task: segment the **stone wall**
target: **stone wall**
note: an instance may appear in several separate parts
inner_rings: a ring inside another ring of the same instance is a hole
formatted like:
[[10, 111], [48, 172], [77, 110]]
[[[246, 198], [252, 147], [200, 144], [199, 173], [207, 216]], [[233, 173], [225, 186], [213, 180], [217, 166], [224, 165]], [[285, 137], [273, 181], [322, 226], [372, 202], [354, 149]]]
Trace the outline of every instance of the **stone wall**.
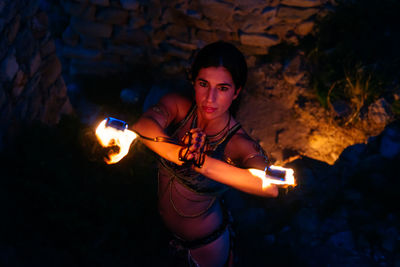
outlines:
[[181, 73], [193, 55], [193, 51], [213, 41], [222, 40], [233, 42], [248, 56], [267, 54], [270, 47], [283, 43], [297, 44], [300, 39], [312, 31], [315, 19], [324, 13], [333, 1], [325, 0], [284, 0], [218, 1], [212, 0], [190, 1], [165, 1], [155, 0], [149, 1], [127, 0], [60, 0], [58, 1], [48, 1], [48, 14], [57, 14], [53, 19], [60, 24], [57, 31], [61, 40], [59, 53], [66, 59], [65, 72], [71, 74], [109, 74], [129, 71], [129, 66], [145, 62], [158, 66], [167, 74]]
[[37, 120], [49, 124], [57, 123], [63, 109], [69, 103], [65, 84], [61, 74], [61, 64], [55, 52], [56, 50], [55, 44], [48, 30], [48, 16], [39, 9], [39, 1], [33, 0], [0, 0], [0, 140], [15, 133], [20, 125]]

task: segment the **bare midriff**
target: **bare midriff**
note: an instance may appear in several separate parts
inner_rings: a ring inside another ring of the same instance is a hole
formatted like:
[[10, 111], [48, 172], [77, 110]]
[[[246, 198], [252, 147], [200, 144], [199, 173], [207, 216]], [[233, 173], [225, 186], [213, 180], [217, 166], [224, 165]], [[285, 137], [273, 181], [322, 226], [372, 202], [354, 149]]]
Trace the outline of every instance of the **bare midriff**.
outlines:
[[177, 178], [171, 180], [171, 174], [161, 167], [159, 171], [158, 205], [160, 214], [167, 228], [179, 237], [187, 241], [190, 241], [203, 238], [209, 235], [219, 228], [223, 220], [223, 214], [221, 206], [218, 200], [213, 196], [201, 195], [185, 187], [176, 180]]

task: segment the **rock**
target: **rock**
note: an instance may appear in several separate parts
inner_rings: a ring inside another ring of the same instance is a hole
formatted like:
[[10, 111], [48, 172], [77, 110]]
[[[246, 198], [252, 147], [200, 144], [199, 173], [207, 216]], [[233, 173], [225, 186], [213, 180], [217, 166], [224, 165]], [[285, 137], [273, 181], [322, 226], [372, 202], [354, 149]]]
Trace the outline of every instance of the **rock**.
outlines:
[[38, 11], [41, 3], [43, 1], [39, 0], [32, 0], [30, 1], [24, 1], [22, 2], [24, 6], [20, 12], [22, 19], [23, 20], [28, 19], [35, 15]]
[[15, 56], [14, 53], [10, 53], [1, 63], [1, 71], [5, 76], [5, 77], [8, 81], [12, 81], [16, 74], [19, 68], [19, 66], [18, 64]]
[[170, 45], [167, 43], [165, 42], [160, 44], [161, 49], [165, 50], [165, 55], [169, 58], [173, 57], [181, 59], [188, 61], [190, 58], [192, 54], [192, 52], [183, 50]]
[[124, 88], [126, 89], [121, 90], [120, 95], [122, 102], [130, 104], [136, 104], [139, 102], [141, 94], [141, 90], [128, 88]]
[[143, 48], [139, 46], [134, 46], [126, 44], [117, 45], [107, 44], [106, 48], [106, 52], [108, 53], [115, 54], [123, 56], [135, 56], [140, 55], [144, 53]]
[[233, 16], [233, 21], [232, 25], [235, 27], [235, 31], [239, 30], [247, 33], [251, 33], [264, 34], [266, 29], [272, 24], [273, 24], [273, 20], [276, 15], [277, 8], [273, 7], [265, 7], [260, 13], [252, 12], [236, 12]]
[[202, 19], [202, 15], [199, 11], [191, 9], [187, 9], [185, 13], [186, 15], [195, 19], [199, 19], [198, 20]]
[[87, 1], [79, 3], [79, 2], [72, 1], [66, 0], [62, 0], [64, 1], [60, 1], [61, 6], [62, 6], [64, 11], [70, 15], [73, 16], [80, 16], [86, 8], [87, 6]]
[[[3, 32], [3, 29], [5, 25], [5, 20], [4, 19], [0, 17], [0, 33]], [[0, 58], [1, 60], [1, 55]], [[2, 38], [4, 39], [6, 38]], [[5, 41], [7, 40], [3, 40]]]
[[105, 6], [109, 6], [110, 4], [110, 0], [90, 0], [90, 2], [96, 5]]
[[397, 130], [395, 127], [387, 127], [384, 131], [381, 141], [379, 150], [381, 155], [384, 157], [388, 159], [392, 159], [398, 155], [400, 154], [400, 131], [397, 126]]
[[6, 5], [5, 1], [0, 1], [0, 13], [2, 13], [5, 6]]
[[263, 239], [265, 244], [269, 246], [273, 245], [275, 243], [276, 239], [276, 238], [274, 234], [267, 234], [269, 235], [265, 235]]
[[94, 36], [92, 37], [110, 38], [112, 33], [112, 25], [109, 25], [104, 23], [94, 22], [76, 17], [72, 17], [71, 20], [71, 25], [75, 32], [85, 35]]
[[103, 48], [103, 44], [104, 40], [102, 38], [87, 36], [81, 36], [81, 43], [83, 48], [87, 49], [98, 50], [102, 50]]
[[49, 23], [48, 18], [45, 12], [40, 12], [34, 16], [32, 20], [32, 25], [31, 27], [33, 35], [35, 39], [40, 39], [44, 37], [46, 35]]
[[77, 74], [86, 75], [111, 75], [120, 74], [126, 71], [126, 67], [119, 62], [102, 60], [100, 61], [94, 61], [86, 59], [77, 59], [73, 58], [71, 61], [69, 70], [71, 75], [79, 75]]
[[353, 250], [354, 248], [354, 242], [353, 235], [351, 231], [343, 231], [345, 232], [340, 232], [332, 235], [327, 242], [327, 243], [336, 247], [345, 248], [343, 249], [349, 250]]
[[297, 84], [303, 77], [305, 75], [302, 59], [300, 55], [298, 55], [294, 58], [284, 67], [283, 76], [286, 82], [293, 85]]
[[9, 44], [12, 44], [15, 39], [20, 27], [21, 18], [19, 14], [17, 14], [17, 15], [8, 27], [8, 32], [7, 37]]
[[17, 74], [15, 80], [14, 78], [14, 83], [12, 91], [12, 95], [14, 98], [18, 98], [24, 89], [27, 82], [27, 76], [23, 71], [19, 70]]
[[9, 3], [6, 3], [3, 9], [3, 11], [1, 15], [5, 21], [6, 25], [7, 24], [15, 17], [17, 13], [19, 8], [18, 3], [18, 1], [6, 1]]
[[42, 74], [39, 70], [34, 76], [29, 79], [25, 87], [24, 94], [26, 95], [30, 95], [34, 94], [37, 90], [38, 89], [38, 85], [41, 79]]
[[5, 94], [4, 90], [0, 84], [0, 111], [5, 103], [6, 103], [7, 99], [6, 92]]
[[[146, 21], [144, 18], [139, 17], [135, 14], [130, 14], [129, 19], [128, 27], [134, 29], [138, 29], [146, 25], [147, 22]], [[131, 12], [129, 13], [133, 13], [135, 12]]]
[[234, 5], [232, 3], [222, 2], [210, 0], [203, 0], [201, 1], [200, 2], [200, 8], [204, 16], [215, 22], [222, 22], [231, 21], [231, 17], [234, 9]]
[[309, 34], [313, 30], [315, 23], [314, 21], [305, 21], [296, 26], [295, 31], [296, 34], [300, 36], [305, 36]]
[[75, 47], [65, 46], [64, 45], [62, 53], [64, 57], [73, 58], [80, 58], [84, 59], [97, 60], [101, 59], [102, 55], [101, 51], [93, 49], [87, 49], [79, 46]]
[[367, 116], [369, 120], [375, 124], [382, 125], [386, 125], [390, 119], [391, 115], [390, 106], [384, 98], [380, 98], [368, 107], [368, 112]]
[[348, 227], [348, 222], [347, 218], [344, 214], [340, 214], [340, 212], [336, 212], [338, 213], [333, 214], [333, 216], [326, 218], [321, 224], [320, 230], [323, 235], [331, 235], [338, 232], [344, 231], [349, 228]]
[[285, 40], [289, 32], [290, 33], [292, 31], [295, 26], [295, 24], [283, 22], [281, 23], [277, 23], [270, 26], [266, 31], [268, 34], [277, 35], [281, 40]]
[[184, 25], [188, 27], [191, 27], [196, 28], [200, 30], [204, 30], [211, 31], [212, 29], [209, 20], [199, 19], [197, 19], [191, 16], [187, 15], [183, 12], [179, 10], [172, 8], [167, 8], [163, 14], [161, 21], [163, 24], [167, 24]]
[[179, 40], [172, 39], [171, 40], [167, 40], [167, 43], [171, 44], [171, 45], [180, 49], [192, 52], [197, 49], [197, 45], [189, 43], [183, 42], [177, 41]]
[[292, 222], [293, 223], [293, 227], [300, 232], [305, 234], [306, 235], [317, 231], [319, 226], [319, 223], [315, 210], [308, 208], [302, 208], [295, 216]]
[[165, 30], [166, 36], [173, 36], [174, 39], [181, 42], [188, 42], [189, 40], [189, 34], [188, 27], [185, 25], [168, 25]]
[[240, 36], [240, 40], [241, 44], [245, 45], [254, 46], [266, 47], [270, 47], [279, 43], [279, 38], [275, 35], [268, 35], [250, 34], [241, 34]]
[[332, 103], [333, 114], [334, 113], [336, 118], [344, 118], [350, 115], [352, 111], [351, 106], [345, 101], [341, 100], [337, 100]]
[[343, 150], [338, 159], [337, 162], [342, 162], [349, 165], [354, 166], [359, 162], [360, 162], [360, 158], [364, 153], [366, 149], [367, 145], [365, 144], [354, 144], [356, 145], [349, 146]]
[[140, 4], [138, 0], [120, 0], [120, 2], [123, 8], [127, 10], [137, 10], [139, 8]]
[[400, 236], [398, 231], [396, 227], [392, 227], [387, 229], [386, 229], [384, 233], [383, 234], [382, 247], [386, 250], [393, 253], [396, 248], [396, 244], [399, 240]]
[[38, 70], [40, 66], [42, 61], [41, 62], [41, 57], [39, 52], [37, 52], [32, 58], [29, 63], [29, 75], [32, 77]]
[[210, 43], [214, 42], [218, 40], [218, 37], [215, 32], [211, 31], [202, 30], [198, 30], [196, 33], [195, 37], [199, 40], [203, 40], [205, 44], [200, 46], [198, 47], [202, 47], [206, 44], [209, 43]]
[[264, 208], [248, 207], [246, 209], [242, 210], [241, 209], [240, 216], [235, 218], [235, 221], [241, 229], [251, 229], [255, 230], [256, 226], [261, 226], [266, 223], [266, 211]]
[[278, 18], [284, 21], [297, 23], [306, 20], [317, 13], [318, 13], [319, 10], [315, 8], [298, 8], [292, 7], [282, 6], [278, 9], [277, 18]]
[[112, 24], [123, 25], [127, 23], [129, 14], [128, 11], [115, 8], [105, 8], [107, 9], [102, 9], [98, 11], [97, 10], [96, 18], [97, 20], [108, 24]]
[[79, 15], [80, 18], [85, 19], [91, 21], [95, 21], [96, 19], [96, 15], [97, 7], [94, 5], [90, 5], [85, 8], [87, 9], [84, 9], [81, 15]]
[[139, 45], [144, 46], [149, 44], [149, 37], [146, 32], [141, 29], [132, 29], [126, 26], [115, 26], [114, 40], [115, 44], [120, 44]]
[[43, 61], [42, 68], [42, 75], [41, 84], [44, 90], [45, 89], [46, 89], [52, 85], [58, 78], [61, 74], [61, 64], [57, 56], [53, 55]]
[[80, 87], [75, 83], [71, 83], [66, 86], [67, 88], [67, 94], [69, 98], [70, 99], [73, 106], [77, 106], [78, 105], [80, 100], [82, 96], [82, 91]]
[[55, 43], [53, 40], [50, 40], [45, 43], [44, 43], [40, 49], [40, 56], [43, 58], [45, 58], [50, 55], [56, 52], [56, 48]]
[[62, 35], [62, 40], [63, 38], [64, 43], [70, 46], [74, 46], [78, 44], [79, 40], [79, 34], [70, 26], [68, 26], [65, 30]]
[[282, 0], [281, 3], [281, 4], [289, 6], [302, 7], [314, 7], [322, 5], [321, 0]]

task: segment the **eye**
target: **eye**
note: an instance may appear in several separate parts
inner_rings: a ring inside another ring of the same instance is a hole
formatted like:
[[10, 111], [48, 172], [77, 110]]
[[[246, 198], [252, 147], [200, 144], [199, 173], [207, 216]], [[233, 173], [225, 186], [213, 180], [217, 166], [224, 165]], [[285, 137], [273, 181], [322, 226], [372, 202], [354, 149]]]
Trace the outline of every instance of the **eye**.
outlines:
[[202, 87], [206, 87], [209, 85], [207, 83], [203, 81], [199, 81], [199, 85]]
[[228, 91], [229, 89], [229, 87], [223, 86], [219, 87], [219, 90], [222, 91]]

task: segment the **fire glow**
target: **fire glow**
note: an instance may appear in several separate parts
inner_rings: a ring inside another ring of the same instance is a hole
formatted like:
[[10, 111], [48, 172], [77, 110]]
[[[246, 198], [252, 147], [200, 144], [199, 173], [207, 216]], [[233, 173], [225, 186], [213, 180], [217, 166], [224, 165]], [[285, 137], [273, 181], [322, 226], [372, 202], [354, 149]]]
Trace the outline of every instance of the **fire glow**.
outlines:
[[254, 169], [248, 169], [251, 174], [261, 179], [262, 181], [262, 188], [264, 189], [272, 184], [279, 185], [284, 186], [282, 187], [289, 186], [294, 186], [296, 185], [294, 175], [294, 170], [289, 168], [286, 168], [278, 166], [271, 165], [269, 168], [272, 170], [283, 171], [285, 172], [285, 177], [282, 179], [277, 178], [273, 176], [268, 175], [264, 170]]
[[128, 154], [131, 145], [133, 141], [137, 136], [134, 132], [127, 129], [122, 130], [106, 125], [107, 119], [101, 121], [96, 129], [96, 136], [100, 143], [104, 147], [111, 147], [115, 146], [119, 147], [119, 151], [115, 153], [111, 153], [108, 155], [109, 159], [105, 158], [105, 162], [108, 164], [113, 164], [118, 162], [124, 157]]
[[[104, 159], [107, 164], [115, 164], [128, 154], [131, 145], [134, 139], [135, 139], [139, 136], [154, 141], [158, 142], [162, 139], [153, 139], [139, 135], [132, 131], [127, 129], [127, 125], [125, 122], [111, 118], [107, 118], [100, 122], [96, 129], [96, 136], [102, 146], [111, 148], [114, 147], [120, 148], [117, 152], [110, 150], [108, 157]], [[296, 185], [294, 175], [293, 169], [272, 165], [264, 170], [254, 169], [247, 169], [252, 175], [261, 179], [262, 181], [262, 188], [264, 189], [272, 184], [279, 185], [284, 187]], [[171, 142], [168, 140], [162, 140], [165, 142]]]

